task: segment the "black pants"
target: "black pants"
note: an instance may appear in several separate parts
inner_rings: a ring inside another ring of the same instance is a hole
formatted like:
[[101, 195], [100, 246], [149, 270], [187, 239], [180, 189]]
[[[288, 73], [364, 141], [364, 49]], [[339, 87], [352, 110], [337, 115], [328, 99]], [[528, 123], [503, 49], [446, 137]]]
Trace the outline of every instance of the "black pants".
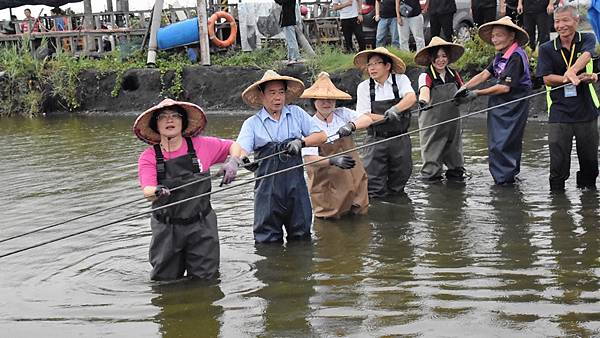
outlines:
[[[530, 39], [529, 41], [529, 45], [532, 50], [536, 49], [538, 42], [541, 46], [541, 44], [550, 40], [550, 28], [548, 18], [548, 14], [546, 12], [542, 12], [538, 13], [523, 13], [523, 21], [524, 27], [528, 34]], [[536, 38], [536, 27], [537, 29], [537, 41]]]
[[363, 36], [362, 27], [358, 22], [356, 17], [353, 18], [341, 19], [341, 26], [343, 33], [345, 42], [345, 46], [346, 50], [350, 52], [354, 52], [354, 49], [352, 41], [352, 35], [356, 36], [358, 43], [360, 52], [365, 49], [365, 44]]
[[[453, 19], [454, 13], [448, 13], [444, 14], [430, 15], [431, 37], [438, 36], [442, 38], [447, 41], [452, 41], [453, 29]], [[442, 30], [444, 35], [440, 35]]]
[[570, 171], [572, 140], [575, 136], [577, 154], [580, 167], [576, 179], [578, 187], [582, 187], [595, 188], [595, 182], [598, 175], [598, 147], [599, 139], [597, 119], [588, 122], [570, 123], [549, 123], [549, 132], [548, 136], [550, 156], [550, 178], [549, 176], [551, 190], [559, 191], [564, 190], [565, 182], [569, 177]]
[[480, 26], [488, 22], [494, 21], [496, 18], [496, 7], [494, 6], [495, 7], [482, 8], [476, 7], [472, 7], [473, 18], [474, 22], [477, 26]]
[[518, 14], [516, 7], [515, 8], [511, 8], [507, 6], [506, 7], [506, 16], [509, 16], [512, 20], [513, 22], [522, 27], [522, 15]]

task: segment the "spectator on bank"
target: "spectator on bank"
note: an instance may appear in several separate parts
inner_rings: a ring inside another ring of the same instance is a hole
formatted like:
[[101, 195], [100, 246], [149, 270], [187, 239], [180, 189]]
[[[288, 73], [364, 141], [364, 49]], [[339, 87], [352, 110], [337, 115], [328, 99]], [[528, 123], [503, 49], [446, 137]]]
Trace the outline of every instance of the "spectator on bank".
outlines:
[[39, 19], [34, 18], [31, 14], [31, 10], [27, 7], [24, 11], [25, 17], [24, 21], [21, 24], [21, 32], [24, 33], [35, 32], [39, 32], [40, 30], [40, 24]]
[[[552, 0], [518, 0], [517, 12], [522, 15], [523, 25], [530, 38], [529, 45], [532, 50], [536, 50], [537, 43], [541, 44], [550, 40], [550, 36], [549, 15], [553, 13], [554, 9], [554, 5]], [[536, 29], [537, 31], [537, 41], [536, 38]]]
[[285, 38], [287, 50], [287, 54], [288, 64], [292, 64], [298, 62], [300, 59], [300, 55], [298, 43], [296, 37], [295, 27], [297, 18], [296, 17], [296, 4], [295, 0], [276, 0], [274, 1], [282, 7], [280, 19], [280, 25], [283, 31]]
[[55, 16], [54, 21], [54, 25], [52, 29], [52, 30], [57, 31], [62, 31], [66, 30], [67, 18], [63, 16], [66, 14], [58, 7], [54, 7], [51, 11], [52, 16]]
[[488, 22], [496, 20], [496, 11], [497, 9], [496, 4], [496, 0], [471, 0], [471, 7], [473, 20], [476, 25], [480, 26]]
[[431, 36], [438, 36], [447, 41], [452, 41], [453, 31], [453, 17], [457, 10], [456, 4], [456, 0], [427, 0], [426, 4], [430, 15]]
[[18, 20], [16, 16], [12, 14], [11, 19], [8, 24], [3, 27], [3, 29], [2, 33], [5, 34], [9, 35], [16, 34], [16, 21]]
[[333, 0], [333, 9], [339, 12], [346, 50], [353, 53], [355, 52], [352, 39], [353, 34], [355, 36], [359, 46], [359, 50], [361, 51], [365, 49], [365, 44], [361, 25], [363, 20], [363, 18], [359, 11], [362, 6], [362, 0]]
[[409, 52], [409, 42], [410, 34], [412, 34], [414, 38], [417, 51], [425, 47], [424, 30], [424, 19], [422, 14], [419, 0], [396, 0], [396, 11], [400, 41], [400, 48]]
[[391, 45], [400, 48], [398, 32], [398, 20], [396, 12], [396, 0], [375, 0], [375, 19], [378, 23], [376, 37], [376, 47], [383, 47], [386, 43], [388, 33], [391, 33]]
[[509, 16], [513, 22], [515, 22], [517, 25], [522, 26], [522, 21], [521, 17], [517, 11], [518, 1], [519, 0], [499, 0], [500, 6], [500, 17]]

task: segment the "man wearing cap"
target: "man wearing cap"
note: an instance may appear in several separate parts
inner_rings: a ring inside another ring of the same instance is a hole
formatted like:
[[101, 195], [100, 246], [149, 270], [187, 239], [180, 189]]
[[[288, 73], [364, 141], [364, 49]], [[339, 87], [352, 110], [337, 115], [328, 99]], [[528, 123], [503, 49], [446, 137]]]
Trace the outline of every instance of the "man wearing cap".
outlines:
[[[463, 85], [463, 81], [458, 72], [448, 65], [458, 60], [464, 52], [464, 48], [460, 45], [448, 42], [438, 37], [433, 37], [429, 45], [417, 52], [414, 59], [416, 64], [426, 67], [418, 79], [419, 101], [420, 110], [418, 121], [422, 160], [421, 176], [423, 180], [432, 181], [442, 179], [444, 164], [449, 169], [444, 173], [448, 180], [462, 180], [465, 171], [462, 145], [461, 124], [460, 120], [448, 122], [448, 120], [460, 117], [459, 107], [450, 101], [458, 89]], [[433, 128], [432, 125], [442, 124]]]
[[[598, 172], [598, 147], [599, 139], [597, 121], [600, 103], [592, 83], [597, 81], [597, 75], [593, 73], [592, 58], [595, 54], [595, 34], [576, 32], [579, 19], [577, 9], [570, 6], [556, 8], [554, 15], [554, 26], [558, 34], [557, 38], [540, 46], [537, 70], [537, 75], [543, 77], [547, 90], [547, 102], [549, 115], [548, 126], [548, 137], [550, 157], [550, 190], [555, 191], [564, 191], [566, 181], [570, 175], [570, 167], [573, 136], [575, 138], [579, 165], [576, 180], [577, 187], [595, 189]], [[558, 86], [565, 87], [550, 91], [550, 88]]]
[[[308, 184], [315, 216], [322, 218], [337, 219], [345, 215], [366, 214], [369, 206], [367, 184], [367, 175], [356, 150], [343, 155], [339, 155], [307, 166]], [[315, 111], [313, 119], [328, 136], [328, 142], [315, 147], [303, 148], [302, 153], [306, 162], [310, 162], [348, 150], [354, 149], [356, 145], [350, 135], [358, 129], [363, 129], [371, 125], [372, 120], [368, 114], [359, 114], [354, 111], [344, 107], [336, 107], [336, 100], [352, 100], [351, 96], [343, 91], [336, 88], [326, 72], [322, 72], [312, 86], [304, 91], [301, 97], [310, 99]]]
[[[416, 102], [416, 95], [408, 78], [404, 73], [406, 68], [403, 61], [382, 46], [373, 50], [363, 51], [355, 55], [354, 60], [355, 66], [368, 74], [370, 78], [360, 83], [357, 88], [357, 97], [356, 112], [360, 114], [369, 114], [375, 123], [368, 128], [368, 135], [364, 143], [370, 143], [406, 133], [410, 123], [410, 114], [409, 110]], [[412, 173], [411, 142], [409, 136], [406, 135], [396, 139], [365, 148], [363, 154], [363, 159], [368, 176], [368, 183], [369, 197], [378, 198], [403, 193], [405, 185]]]
[[[255, 158], [266, 158], [260, 161], [256, 176], [259, 177], [302, 164], [301, 149], [305, 146], [316, 146], [326, 141], [326, 135], [303, 109], [290, 103], [299, 97], [305, 88], [303, 82], [293, 77], [282, 76], [271, 70], [267, 70], [261, 79], [248, 87], [242, 94], [243, 101], [255, 108], [261, 108], [259, 112], [249, 118], [243, 123], [237, 141], [243, 149], [244, 154], [255, 152]], [[283, 243], [283, 226], [287, 234], [287, 240], [309, 240], [311, 235], [312, 211], [308, 191], [304, 177], [304, 171], [301, 167], [257, 181], [255, 185], [254, 228], [254, 240], [259, 243]], [[277, 156], [266, 157], [277, 153]]]
[[[458, 103], [466, 103], [482, 95], [489, 95], [488, 107], [493, 108], [489, 110], [487, 117], [489, 162], [489, 170], [494, 180], [497, 185], [512, 185], [520, 171], [523, 137], [528, 115], [529, 103], [527, 99], [519, 100], [530, 94], [532, 85], [528, 59], [527, 55], [523, 48], [529, 40], [527, 33], [506, 16], [498, 20], [482, 25], [477, 32], [483, 41], [494, 46], [498, 53], [487, 68], [475, 76], [457, 91], [454, 97]], [[487, 88], [475, 90], [470, 89], [491, 79], [493, 85]]]
[[[138, 138], [151, 145], [140, 156], [138, 162], [139, 181], [145, 197], [153, 202], [153, 209], [210, 192], [211, 185], [209, 168], [216, 163], [221, 163], [231, 157], [218, 173], [223, 175], [222, 183], [228, 184], [235, 179], [240, 159], [241, 147], [233, 141], [211, 137], [197, 136], [206, 127], [207, 119], [201, 108], [195, 104], [165, 99], [157, 105], [143, 112], [136, 120], [133, 127], [134, 132]], [[149, 256], [152, 267], [151, 279], [161, 281], [178, 279], [184, 277], [199, 279], [212, 279], [218, 276], [219, 258], [219, 244], [216, 215], [210, 204], [210, 196], [205, 196], [153, 212], [151, 219], [152, 237]]]

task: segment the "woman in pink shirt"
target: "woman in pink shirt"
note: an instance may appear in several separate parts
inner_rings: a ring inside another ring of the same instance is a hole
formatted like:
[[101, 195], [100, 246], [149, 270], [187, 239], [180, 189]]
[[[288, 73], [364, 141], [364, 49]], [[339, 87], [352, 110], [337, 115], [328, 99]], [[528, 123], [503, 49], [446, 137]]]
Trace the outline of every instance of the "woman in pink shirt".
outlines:
[[[152, 145], [141, 153], [138, 163], [139, 180], [145, 197], [153, 202], [151, 207], [156, 208], [211, 191], [210, 168], [214, 163], [222, 163], [229, 159], [218, 173], [223, 175], [222, 183], [228, 184], [235, 179], [240, 162], [241, 149], [238, 144], [230, 140], [199, 136], [207, 122], [206, 117], [201, 108], [195, 104], [165, 99], [157, 105], [142, 113], [136, 120], [133, 127], [134, 133], [143, 141]], [[152, 237], [150, 248], [150, 263], [154, 266], [150, 277], [154, 280], [172, 280], [184, 277], [203, 279], [211, 279], [217, 277], [219, 264], [219, 246], [216, 215], [210, 204], [210, 197], [206, 196], [153, 212], [151, 217]], [[174, 188], [193, 182], [198, 182], [178, 189]]]

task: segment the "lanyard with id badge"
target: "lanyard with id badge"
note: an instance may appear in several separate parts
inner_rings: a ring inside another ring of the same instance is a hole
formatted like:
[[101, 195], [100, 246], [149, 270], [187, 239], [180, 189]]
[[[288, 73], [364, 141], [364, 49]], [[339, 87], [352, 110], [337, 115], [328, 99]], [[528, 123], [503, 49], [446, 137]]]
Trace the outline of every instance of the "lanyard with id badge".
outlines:
[[[573, 97], [577, 97], [577, 93], [576, 86], [571, 83], [571, 84], [566, 85], [564, 88], [564, 94], [565, 98]], [[571, 62], [572, 63], [575, 52], [576, 46], [574, 43], [571, 49], [571, 53], [570, 58], [568, 62], [563, 52], [562, 47], [560, 51], [563, 59], [568, 70], [571, 66]]]

